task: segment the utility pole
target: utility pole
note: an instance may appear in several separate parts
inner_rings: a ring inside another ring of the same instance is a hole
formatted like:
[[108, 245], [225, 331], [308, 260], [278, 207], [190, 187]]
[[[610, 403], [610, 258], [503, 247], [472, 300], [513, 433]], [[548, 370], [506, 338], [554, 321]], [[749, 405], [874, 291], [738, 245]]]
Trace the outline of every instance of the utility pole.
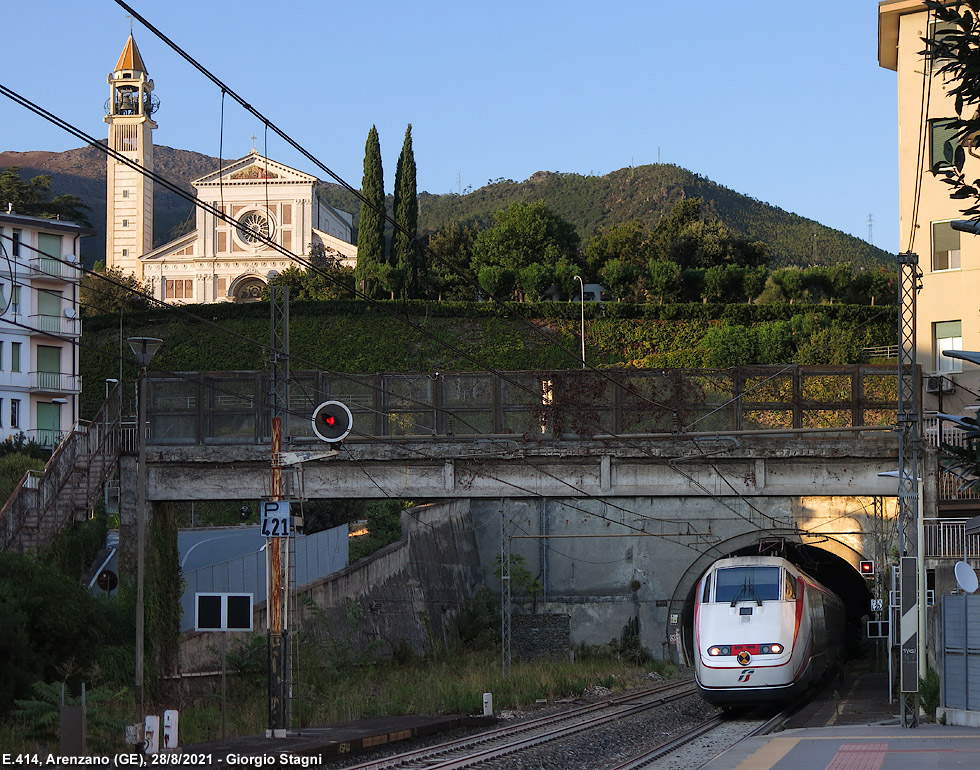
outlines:
[[[266, 732], [267, 737], [285, 737], [286, 732], [287, 650], [288, 632], [284, 617], [284, 572], [288, 577], [288, 568], [284, 570], [283, 555], [284, 545], [288, 544], [288, 538], [280, 536], [267, 537], [266, 548], [268, 572], [267, 612], [268, 616], [268, 660], [269, 682], [268, 686], [269, 726]], [[271, 328], [270, 420], [271, 451], [270, 500], [275, 503], [284, 499], [282, 470], [283, 420], [288, 421], [288, 387], [289, 371], [288, 352], [289, 302], [288, 287], [270, 286]]]

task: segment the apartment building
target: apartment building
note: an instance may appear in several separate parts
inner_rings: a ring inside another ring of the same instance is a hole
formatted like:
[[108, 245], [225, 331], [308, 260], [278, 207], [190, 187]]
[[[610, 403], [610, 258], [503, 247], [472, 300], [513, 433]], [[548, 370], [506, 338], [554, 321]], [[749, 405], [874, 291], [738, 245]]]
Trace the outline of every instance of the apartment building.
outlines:
[[78, 299], [80, 274], [78, 254], [81, 237], [94, 234], [92, 230], [73, 223], [20, 215], [10, 211], [0, 214], [0, 344], [0, 441], [21, 435], [45, 446], [53, 446], [77, 419], [80, 388], [78, 341], [81, 330]]
[[[938, 74], [939, 64], [926, 56], [924, 39], [943, 34], [943, 26], [920, 0], [885, 0], [879, 3], [878, 59], [880, 66], [897, 72], [899, 146], [898, 153], [901, 251], [917, 254], [923, 280], [917, 300], [916, 355], [924, 374], [923, 409], [962, 414], [965, 408], [977, 403], [980, 390], [980, 366], [943, 356], [943, 350], [980, 350], [980, 237], [953, 229], [950, 222], [961, 218], [965, 202], [950, 199], [950, 187], [942, 181], [942, 169], [951, 167], [957, 143], [948, 122], [956, 116], [953, 99], [942, 76]], [[968, 148], [966, 174], [971, 179], [980, 176], [980, 156], [977, 148]]]

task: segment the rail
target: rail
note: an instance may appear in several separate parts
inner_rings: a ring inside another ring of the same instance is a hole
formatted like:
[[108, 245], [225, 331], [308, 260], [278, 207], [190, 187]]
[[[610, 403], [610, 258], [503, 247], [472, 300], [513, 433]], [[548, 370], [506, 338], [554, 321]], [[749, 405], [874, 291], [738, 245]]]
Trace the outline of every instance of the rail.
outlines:
[[924, 522], [924, 556], [928, 558], [945, 558], [962, 559], [968, 554], [976, 563], [980, 558], [980, 534], [966, 535], [965, 530], [966, 519], [949, 519], [927, 518]]

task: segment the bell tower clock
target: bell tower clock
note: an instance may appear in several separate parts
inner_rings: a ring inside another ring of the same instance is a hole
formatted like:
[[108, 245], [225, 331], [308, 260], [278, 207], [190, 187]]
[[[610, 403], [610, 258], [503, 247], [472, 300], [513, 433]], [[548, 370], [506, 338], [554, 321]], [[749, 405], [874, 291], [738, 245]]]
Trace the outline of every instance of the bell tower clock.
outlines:
[[[147, 72], [134, 39], [131, 33], [115, 67], [107, 77], [111, 95], [105, 105], [109, 148], [149, 171], [153, 172], [153, 146], [152, 131], [158, 126], [151, 118], [160, 102], [152, 93], [154, 85]], [[144, 278], [139, 257], [151, 250], [153, 245], [153, 184], [151, 179], [110, 155], [107, 159], [107, 202], [106, 265], [135, 275], [141, 282]]]

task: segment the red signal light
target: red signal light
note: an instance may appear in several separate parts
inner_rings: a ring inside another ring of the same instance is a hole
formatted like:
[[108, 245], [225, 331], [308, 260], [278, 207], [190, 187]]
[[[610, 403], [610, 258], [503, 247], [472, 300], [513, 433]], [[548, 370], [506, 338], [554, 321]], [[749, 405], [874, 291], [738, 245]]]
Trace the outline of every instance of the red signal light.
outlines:
[[870, 560], [866, 560], [864, 561], [860, 561], [859, 566], [859, 571], [863, 576], [868, 577], [873, 577], [875, 572], [874, 567], [874, 562]]
[[328, 401], [319, 405], [314, 411], [312, 417], [312, 428], [317, 437], [326, 442], [330, 443], [342, 441], [352, 430], [353, 417], [349, 409], [345, 404], [335, 401]]

